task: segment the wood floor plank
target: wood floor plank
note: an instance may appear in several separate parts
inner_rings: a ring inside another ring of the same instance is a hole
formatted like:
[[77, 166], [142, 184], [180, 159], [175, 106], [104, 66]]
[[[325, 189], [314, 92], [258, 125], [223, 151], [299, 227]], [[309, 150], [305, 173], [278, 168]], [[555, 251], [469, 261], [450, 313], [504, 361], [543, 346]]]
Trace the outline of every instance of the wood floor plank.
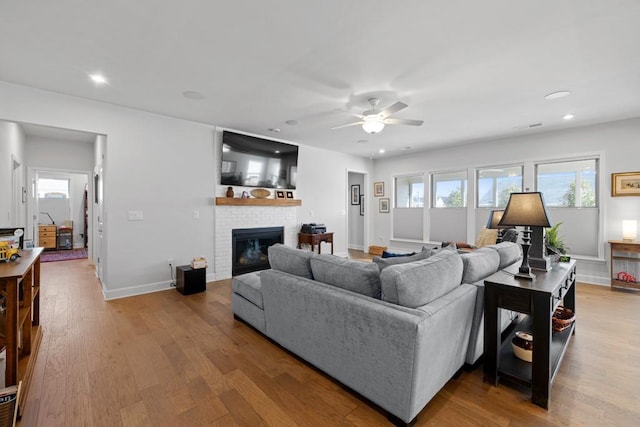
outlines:
[[[86, 260], [42, 264], [41, 270], [41, 322], [44, 332], [20, 426], [249, 426], [274, 425], [327, 426], [389, 426], [386, 414], [374, 405], [280, 347], [242, 322], [234, 320], [231, 309], [231, 279], [209, 283], [204, 293], [184, 297], [174, 290], [105, 302], [93, 269]], [[640, 292], [613, 291], [607, 287], [577, 284], [577, 327], [553, 386], [550, 409], [545, 410], [532, 404], [528, 394], [502, 383], [495, 387], [482, 382], [482, 366], [463, 371], [458, 378], [450, 380], [417, 417], [415, 426], [626, 426], [640, 425], [640, 363]]]

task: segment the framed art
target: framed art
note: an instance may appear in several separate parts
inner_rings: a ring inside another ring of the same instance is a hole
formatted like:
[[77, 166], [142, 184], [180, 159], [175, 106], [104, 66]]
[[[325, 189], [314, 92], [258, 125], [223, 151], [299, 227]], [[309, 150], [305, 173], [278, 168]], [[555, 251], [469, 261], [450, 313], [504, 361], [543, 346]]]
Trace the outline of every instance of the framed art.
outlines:
[[360, 195], [360, 216], [364, 216], [364, 195]]
[[628, 172], [626, 173], [612, 173], [612, 197], [623, 196], [640, 196], [640, 172]]
[[275, 195], [276, 199], [284, 199], [285, 197], [285, 192], [281, 190], [277, 190], [276, 192], [275, 190]]
[[375, 197], [379, 197], [384, 196], [384, 182], [375, 182], [374, 185], [374, 195]]
[[360, 203], [360, 185], [358, 184], [354, 184], [356, 185], [351, 185], [351, 205], [359, 205]]
[[382, 213], [389, 213], [390, 211], [390, 199], [388, 198], [383, 198], [379, 199], [379, 212]]
[[286, 198], [289, 199], [293, 199], [294, 197], [293, 192], [291, 191], [286, 191]]

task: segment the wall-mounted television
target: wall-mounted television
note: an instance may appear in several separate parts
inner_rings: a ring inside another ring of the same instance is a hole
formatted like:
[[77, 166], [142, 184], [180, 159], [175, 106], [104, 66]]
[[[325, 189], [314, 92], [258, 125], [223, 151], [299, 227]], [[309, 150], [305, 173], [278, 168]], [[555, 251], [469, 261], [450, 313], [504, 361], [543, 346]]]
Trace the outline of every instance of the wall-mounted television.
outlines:
[[296, 189], [298, 150], [298, 146], [227, 131], [223, 131], [220, 160], [220, 185], [292, 189]]

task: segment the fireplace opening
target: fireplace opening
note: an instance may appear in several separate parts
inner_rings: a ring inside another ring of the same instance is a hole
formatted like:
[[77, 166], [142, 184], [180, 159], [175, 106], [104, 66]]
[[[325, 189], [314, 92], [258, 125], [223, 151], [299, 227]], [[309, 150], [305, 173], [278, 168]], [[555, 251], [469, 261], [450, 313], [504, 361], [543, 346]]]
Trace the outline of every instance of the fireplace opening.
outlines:
[[265, 227], [261, 228], [239, 229], [232, 229], [232, 275], [234, 276], [254, 271], [262, 270], [270, 268], [268, 257], [268, 247], [277, 243], [284, 243], [283, 237], [284, 227]]

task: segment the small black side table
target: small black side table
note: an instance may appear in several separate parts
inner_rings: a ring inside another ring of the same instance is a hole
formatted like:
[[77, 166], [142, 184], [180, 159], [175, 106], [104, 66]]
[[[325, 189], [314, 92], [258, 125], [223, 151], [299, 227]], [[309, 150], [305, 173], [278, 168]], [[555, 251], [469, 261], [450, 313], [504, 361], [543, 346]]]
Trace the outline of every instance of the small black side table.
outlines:
[[[512, 266], [498, 272], [485, 279], [484, 368], [484, 381], [497, 386], [500, 376], [531, 388], [531, 398], [533, 403], [546, 409], [549, 408], [552, 385], [571, 337], [575, 332], [575, 322], [567, 329], [561, 332], [552, 332], [552, 316], [556, 307], [563, 301], [564, 306], [576, 312], [575, 290], [576, 276], [576, 260], [565, 263], [554, 263], [549, 272], [535, 271], [536, 277], [532, 282], [516, 278], [517, 266]], [[534, 338], [532, 363], [521, 361], [512, 354], [511, 341], [516, 330], [532, 332]], [[506, 339], [501, 340], [499, 307], [526, 314]]]
[[188, 265], [176, 267], [176, 288], [181, 294], [186, 295], [202, 292], [206, 290], [206, 268], [194, 269]]

